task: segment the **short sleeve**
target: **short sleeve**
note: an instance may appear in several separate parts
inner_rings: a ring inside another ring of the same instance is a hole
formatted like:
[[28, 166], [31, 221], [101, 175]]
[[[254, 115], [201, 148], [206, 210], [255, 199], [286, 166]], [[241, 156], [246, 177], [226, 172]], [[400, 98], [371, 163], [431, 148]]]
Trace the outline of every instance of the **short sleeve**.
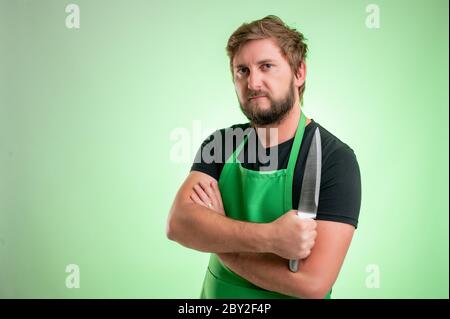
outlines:
[[221, 130], [217, 130], [204, 140], [197, 152], [192, 165], [190, 171], [197, 171], [202, 172], [209, 175], [218, 181], [224, 164], [222, 153], [222, 134]]
[[356, 156], [351, 148], [345, 146], [337, 149], [330, 154], [323, 164], [317, 219], [342, 222], [350, 224], [357, 228], [361, 203], [361, 180], [360, 171]]

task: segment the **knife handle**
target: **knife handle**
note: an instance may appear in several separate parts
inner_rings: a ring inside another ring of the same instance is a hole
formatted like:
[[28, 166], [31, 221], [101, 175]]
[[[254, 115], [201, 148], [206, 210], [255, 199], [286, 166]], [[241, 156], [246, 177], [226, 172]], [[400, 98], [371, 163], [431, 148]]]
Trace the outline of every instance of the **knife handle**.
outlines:
[[289, 267], [290, 271], [295, 273], [296, 272], [298, 271], [298, 260], [289, 260]]
[[[304, 219], [308, 218], [312, 218], [312, 219], [316, 218], [316, 213], [310, 213], [302, 212], [298, 211], [297, 214], [298, 217]], [[297, 272], [298, 270], [298, 260], [289, 260], [289, 268], [291, 272]]]

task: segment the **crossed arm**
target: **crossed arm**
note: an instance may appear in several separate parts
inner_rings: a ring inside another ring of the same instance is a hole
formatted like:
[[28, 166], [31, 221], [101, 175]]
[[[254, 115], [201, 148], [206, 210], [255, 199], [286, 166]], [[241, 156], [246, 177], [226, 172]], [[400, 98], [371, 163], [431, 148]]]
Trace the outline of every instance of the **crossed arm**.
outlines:
[[299, 261], [299, 272], [293, 273], [289, 270], [287, 260], [274, 254], [266, 253], [220, 253], [218, 254], [224, 264], [237, 274], [258, 286], [265, 289], [300, 298], [323, 298], [329, 292], [335, 281], [342, 265], [353, 235], [354, 227], [348, 224], [325, 221], [317, 221], [317, 236], [315, 244], [309, 256], [305, 259]]
[[[313, 249], [308, 257], [299, 261], [299, 271], [293, 274], [288, 268], [288, 260], [272, 253], [262, 252], [245, 252], [235, 249], [239, 237], [253, 236], [253, 231], [245, 232], [240, 231], [230, 234], [229, 229], [238, 229], [237, 226], [250, 230], [256, 228], [252, 227], [245, 228], [247, 223], [232, 220], [226, 217], [224, 213], [220, 193], [216, 184], [210, 184], [211, 178], [205, 174], [197, 172], [189, 182], [185, 183], [183, 192], [188, 195], [189, 205], [184, 207], [191, 207], [189, 213], [199, 217], [189, 227], [197, 227], [195, 231], [205, 230], [202, 236], [210, 238], [217, 238], [217, 234], [224, 234], [230, 242], [223, 246], [216, 243], [210, 244], [211, 248], [203, 246], [199, 249], [200, 245], [205, 245], [203, 240], [194, 244], [195, 240], [186, 235], [180, 236], [178, 241], [172, 234], [168, 237], [192, 248], [217, 253], [225, 265], [237, 274], [258, 286], [265, 289], [287, 295], [303, 298], [323, 298], [331, 288], [335, 281], [342, 265], [353, 235], [354, 227], [348, 224], [326, 221], [317, 221], [317, 235]], [[186, 234], [194, 230], [188, 227], [172, 226], [172, 228], [186, 229]], [[171, 215], [176, 214], [176, 204], [171, 211]], [[202, 217], [193, 211], [202, 211]], [[207, 228], [205, 224], [206, 220], [211, 220]], [[188, 213], [187, 209], [179, 214]], [[189, 243], [185, 238], [190, 238]], [[248, 247], [247, 251], [253, 251]]]

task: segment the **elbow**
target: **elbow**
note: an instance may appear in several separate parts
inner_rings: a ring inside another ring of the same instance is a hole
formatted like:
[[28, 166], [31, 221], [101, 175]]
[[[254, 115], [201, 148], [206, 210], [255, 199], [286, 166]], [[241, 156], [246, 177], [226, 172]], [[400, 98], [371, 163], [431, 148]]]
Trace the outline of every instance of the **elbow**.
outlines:
[[174, 210], [173, 207], [172, 208], [169, 213], [166, 224], [166, 236], [169, 240], [174, 241], [176, 241], [176, 235], [177, 233], [176, 228], [177, 230], [176, 223], [176, 215]]
[[170, 240], [180, 242], [180, 236], [184, 233], [186, 216], [187, 205], [174, 203], [171, 208], [167, 219], [166, 226], [166, 237]]
[[167, 239], [174, 241], [175, 240], [174, 227], [173, 222], [170, 217], [169, 217], [166, 224], [166, 235]]
[[166, 225], [166, 236], [168, 240], [173, 241], [180, 243], [181, 243], [181, 239], [180, 235], [179, 227], [177, 223], [173, 218], [169, 218]]

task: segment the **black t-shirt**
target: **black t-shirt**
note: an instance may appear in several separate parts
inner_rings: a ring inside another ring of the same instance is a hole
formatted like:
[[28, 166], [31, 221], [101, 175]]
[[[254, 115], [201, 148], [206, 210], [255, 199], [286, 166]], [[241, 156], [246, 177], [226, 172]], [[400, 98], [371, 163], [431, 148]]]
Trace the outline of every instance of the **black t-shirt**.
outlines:
[[[322, 167], [317, 220], [324, 220], [347, 223], [357, 227], [361, 201], [361, 182], [359, 166], [355, 154], [351, 148], [329, 132], [319, 124], [311, 119], [310, 123], [306, 126], [294, 173], [292, 196], [293, 209], [298, 209], [301, 188], [307, 155], [315, 130], [319, 127], [322, 145]], [[233, 140], [232, 147], [225, 147], [225, 131], [232, 129], [252, 130], [249, 123], [233, 125], [229, 128], [216, 131], [205, 140], [198, 151], [191, 170], [206, 173], [218, 181], [225, 162], [236, 148], [242, 141], [242, 136], [238, 136]], [[292, 148], [294, 137], [278, 145], [278, 170], [287, 168], [289, 157]], [[246, 143], [238, 158], [246, 169], [259, 171], [264, 169], [267, 163], [261, 163], [257, 158], [249, 161], [247, 143]], [[213, 157], [215, 150], [220, 149], [219, 160], [212, 161], [206, 160], [201, 156], [205, 148]], [[265, 149], [257, 138], [258, 147], [269, 153], [270, 149]], [[222, 138], [221, 142], [217, 136]]]

